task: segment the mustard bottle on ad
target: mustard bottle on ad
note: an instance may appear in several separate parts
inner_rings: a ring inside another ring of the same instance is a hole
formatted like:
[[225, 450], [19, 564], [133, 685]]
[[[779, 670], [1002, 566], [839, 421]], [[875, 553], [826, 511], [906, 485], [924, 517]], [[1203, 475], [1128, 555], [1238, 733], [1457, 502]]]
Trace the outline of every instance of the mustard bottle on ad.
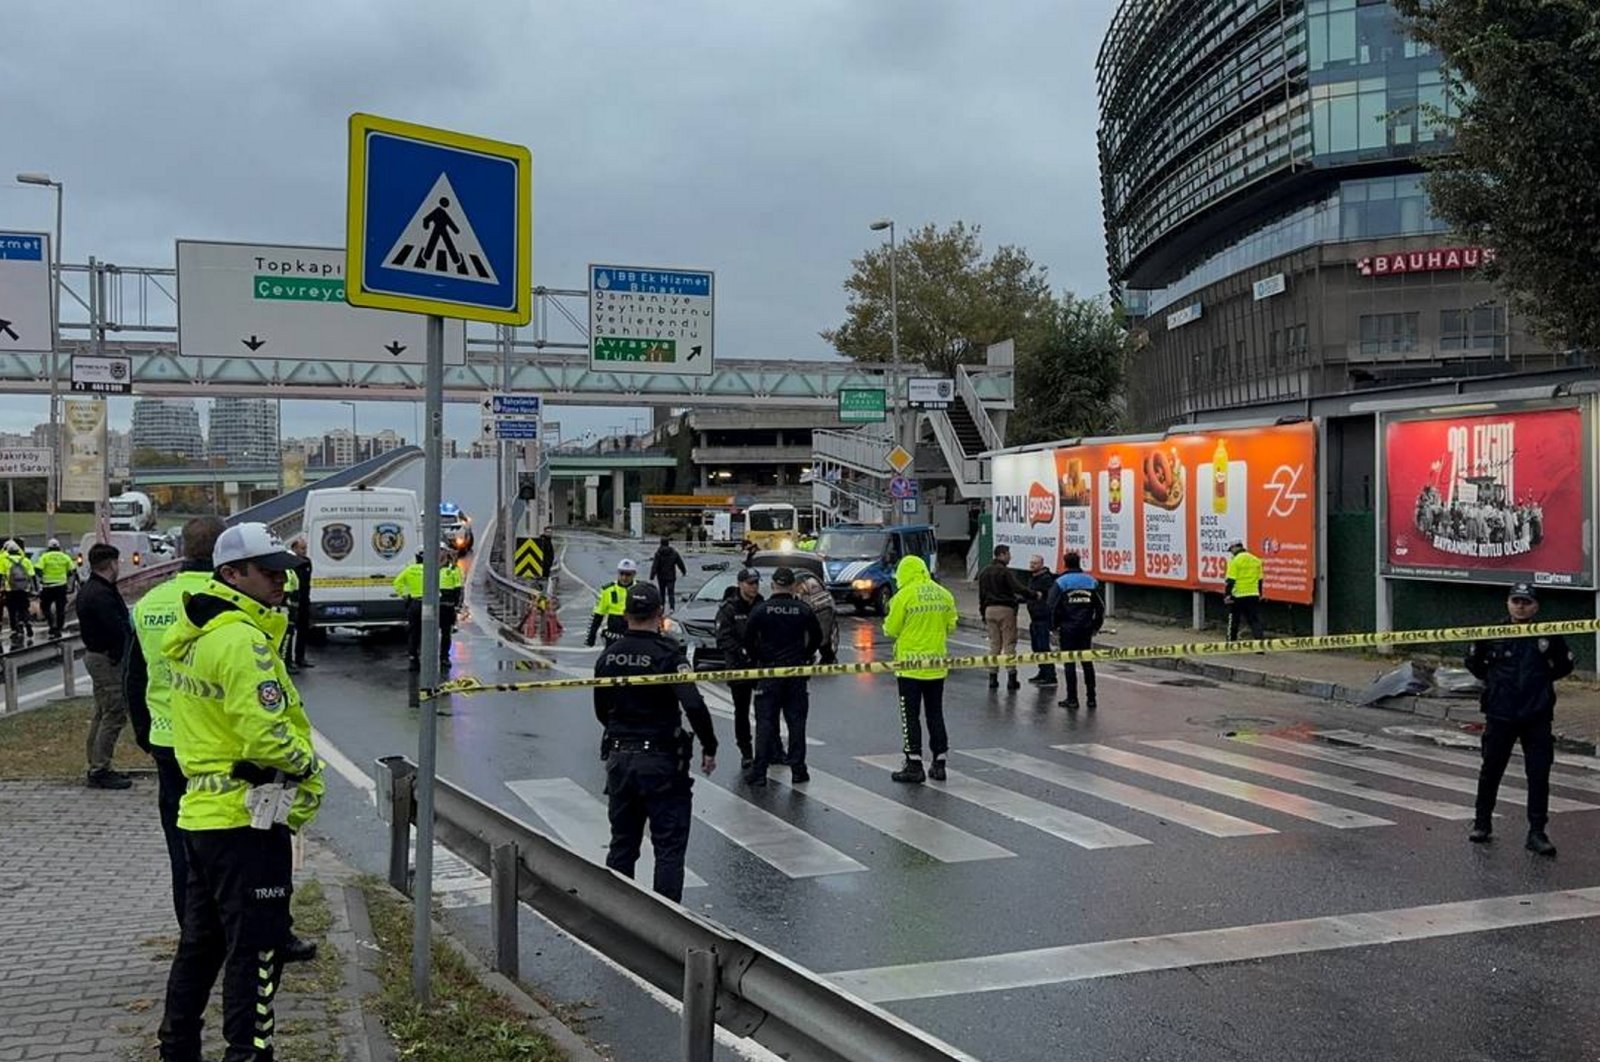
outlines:
[[1229, 471], [1229, 459], [1225, 440], [1219, 439], [1212, 461], [1214, 484], [1212, 504], [1214, 513], [1220, 515], [1226, 514], [1228, 506], [1227, 490]]

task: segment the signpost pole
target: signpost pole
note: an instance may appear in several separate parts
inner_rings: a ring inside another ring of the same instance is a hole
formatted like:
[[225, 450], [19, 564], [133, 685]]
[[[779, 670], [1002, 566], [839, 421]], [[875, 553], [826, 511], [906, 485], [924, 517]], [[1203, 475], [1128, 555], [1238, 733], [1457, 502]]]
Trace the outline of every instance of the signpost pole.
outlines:
[[[514, 487], [515, 449], [505, 439], [497, 438], [497, 489], [502, 500], [500, 510], [502, 521], [503, 556], [508, 569], [513, 565], [516, 530], [511, 515], [511, 511], [516, 492]], [[509, 392], [511, 388], [511, 361], [514, 331], [511, 325], [502, 326], [503, 342], [499, 382], [501, 392]]]
[[[424, 490], [422, 544], [424, 564], [422, 611], [420, 686], [429, 691], [436, 689], [440, 675], [439, 639], [440, 513], [442, 466], [443, 355], [444, 318], [429, 314], [426, 328]], [[431, 697], [421, 702], [418, 755], [416, 866], [414, 887], [413, 994], [425, 1006], [430, 1000], [431, 941], [432, 859], [436, 762], [436, 701]]]
[[[104, 266], [90, 256], [91, 332], [96, 356], [104, 357], [106, 299]], [[105, 474], [100, 498], [97, 504], [96, 522], [101, 541], [109, 541], [109, 463], [102, 444], [102, 461]], [[108, 432], [103, 424], [101, 438], [108, 438]], [[99, 398], [103, 408], [107, 399]]]

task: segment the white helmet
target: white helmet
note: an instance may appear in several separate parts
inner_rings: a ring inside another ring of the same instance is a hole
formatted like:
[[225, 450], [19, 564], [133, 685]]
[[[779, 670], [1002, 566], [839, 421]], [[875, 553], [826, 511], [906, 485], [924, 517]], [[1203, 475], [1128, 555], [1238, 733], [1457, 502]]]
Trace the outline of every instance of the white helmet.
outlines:
[[50, 538], [47, 543], [47, 547], [50, 549], [60, 549], [60, 543], [57, 538]]
[[636, 563], [632, 559], [624, 558], [618, 562], [616, 571], [620, 574], [623, 573], [636, 573], [638, 569]]
[[7, 539], [5, 542], [3, 547], [6, 552], [11, 553], [16, 553], [20, 552], [20, 547], [16, 541]]

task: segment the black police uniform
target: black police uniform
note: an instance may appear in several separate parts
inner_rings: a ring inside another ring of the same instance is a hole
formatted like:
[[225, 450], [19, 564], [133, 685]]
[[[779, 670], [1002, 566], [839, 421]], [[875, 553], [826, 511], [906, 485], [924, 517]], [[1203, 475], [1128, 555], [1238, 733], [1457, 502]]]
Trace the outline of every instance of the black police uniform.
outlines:
[[[705, 702], [693, 683], [594, 689], [594, 713], [606, 730], [601, 752], [606, 759], [608, 810], [612, 836], [605, 864], [632, 879], [647, 821], [655, 854], [653, 891], [677, 902], [682, 898], [685, 853], [691, 824], [692, 784], [689, 772], [694, 740], [681, 729], [680, 707], [707, 756], [715, 756], [717, 741]], [[630, 631], [604, 648], [594, 669], [597, 677], [691, 672], [681, 647], [661, 634]], [[660, 609], [660, 595], [652, 585], [638, 584], [630, 588], [628, 601], [635, 614], [649, 614]]]
[[[746, 625], [745, 649], [754, 667], [802, 666], [810, 663], [824, 642], [819, 621], [809, 604], [785, 591], [793, 587], [793, 574], [787, 569], [779, 568], [774, 574], [774, 595], [753, 608]], [[788, 732], [788, 749], [784, 760], [793, 770], [793, 782], [807, 781], [805, 732], [808, 713], [808, 679], [803, 677], [760, 679], [755, 698], [756, 729], [753, 761], [745, 780], [755, 786], [765, 785], [768, 765], [782, 749], [777, 735], [780, 713]]]
[[[717, 647], [722, 652], [727, 668], [743, 668], [751, 666], [750, 659], [744, 648], [744, 639], [750, 613], [764, 598], [758, 593], [753, 601], [746, 601], [736, 587], [729, 589], [719, 607], [715, 620], [715, 634]], [[734, 720], [735, 740], [741, 756], [741, 767], [748, 769], [752, 756], [751, 704], [756, 681], [730, 681], [729, 689], [734, 705]]]
[[[1556, 696], [1554, 682], [1572, 673], [1575, 659], [1562, 636], [1474, 641], [1463, 660], [1468, 670], [1485, 683], [1479, 705], [1486, 718], [1482, 738], [1482, 761], [1476, 801], [1475, 825], [1487, 840], [1500, 783], [1517, 741], [1522, 743], [1527, 784], [1527, 815], [1531, 834], [1543, 835], [1548, 816], [1549, 782], [1554, 752], [1552, 725]], [[1534, 592], [1519, 584], [1512, 592], [1524, 591], [1531, 598]]]

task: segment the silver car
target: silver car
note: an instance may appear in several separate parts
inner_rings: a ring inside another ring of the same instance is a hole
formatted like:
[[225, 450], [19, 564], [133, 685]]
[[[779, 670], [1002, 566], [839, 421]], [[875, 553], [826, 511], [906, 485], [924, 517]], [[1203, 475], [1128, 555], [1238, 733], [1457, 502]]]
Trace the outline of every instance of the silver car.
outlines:
[[723, 654], [716, 644], [715, 618], [724, 596], [736, 590], [738, 572], [746, 566], [761, 573], [763, 594], [770, 595], [772, 573], [779, 567], [790, 567], [797, 576], [796, 593], [816, 611], [830, 659], [837, 656], [839, 633], [835, 605], [823, 582], [822, 560], [814, 554], [803, 552], [760, 551], [754, 554], [747, 565], [724, 562], [703, 565], [702, 570], [715, 572], [707, 582], [679, 602], [670, 619], [689, 651], [693, 665], [698, 670], [712, 670], [724, 666]]

